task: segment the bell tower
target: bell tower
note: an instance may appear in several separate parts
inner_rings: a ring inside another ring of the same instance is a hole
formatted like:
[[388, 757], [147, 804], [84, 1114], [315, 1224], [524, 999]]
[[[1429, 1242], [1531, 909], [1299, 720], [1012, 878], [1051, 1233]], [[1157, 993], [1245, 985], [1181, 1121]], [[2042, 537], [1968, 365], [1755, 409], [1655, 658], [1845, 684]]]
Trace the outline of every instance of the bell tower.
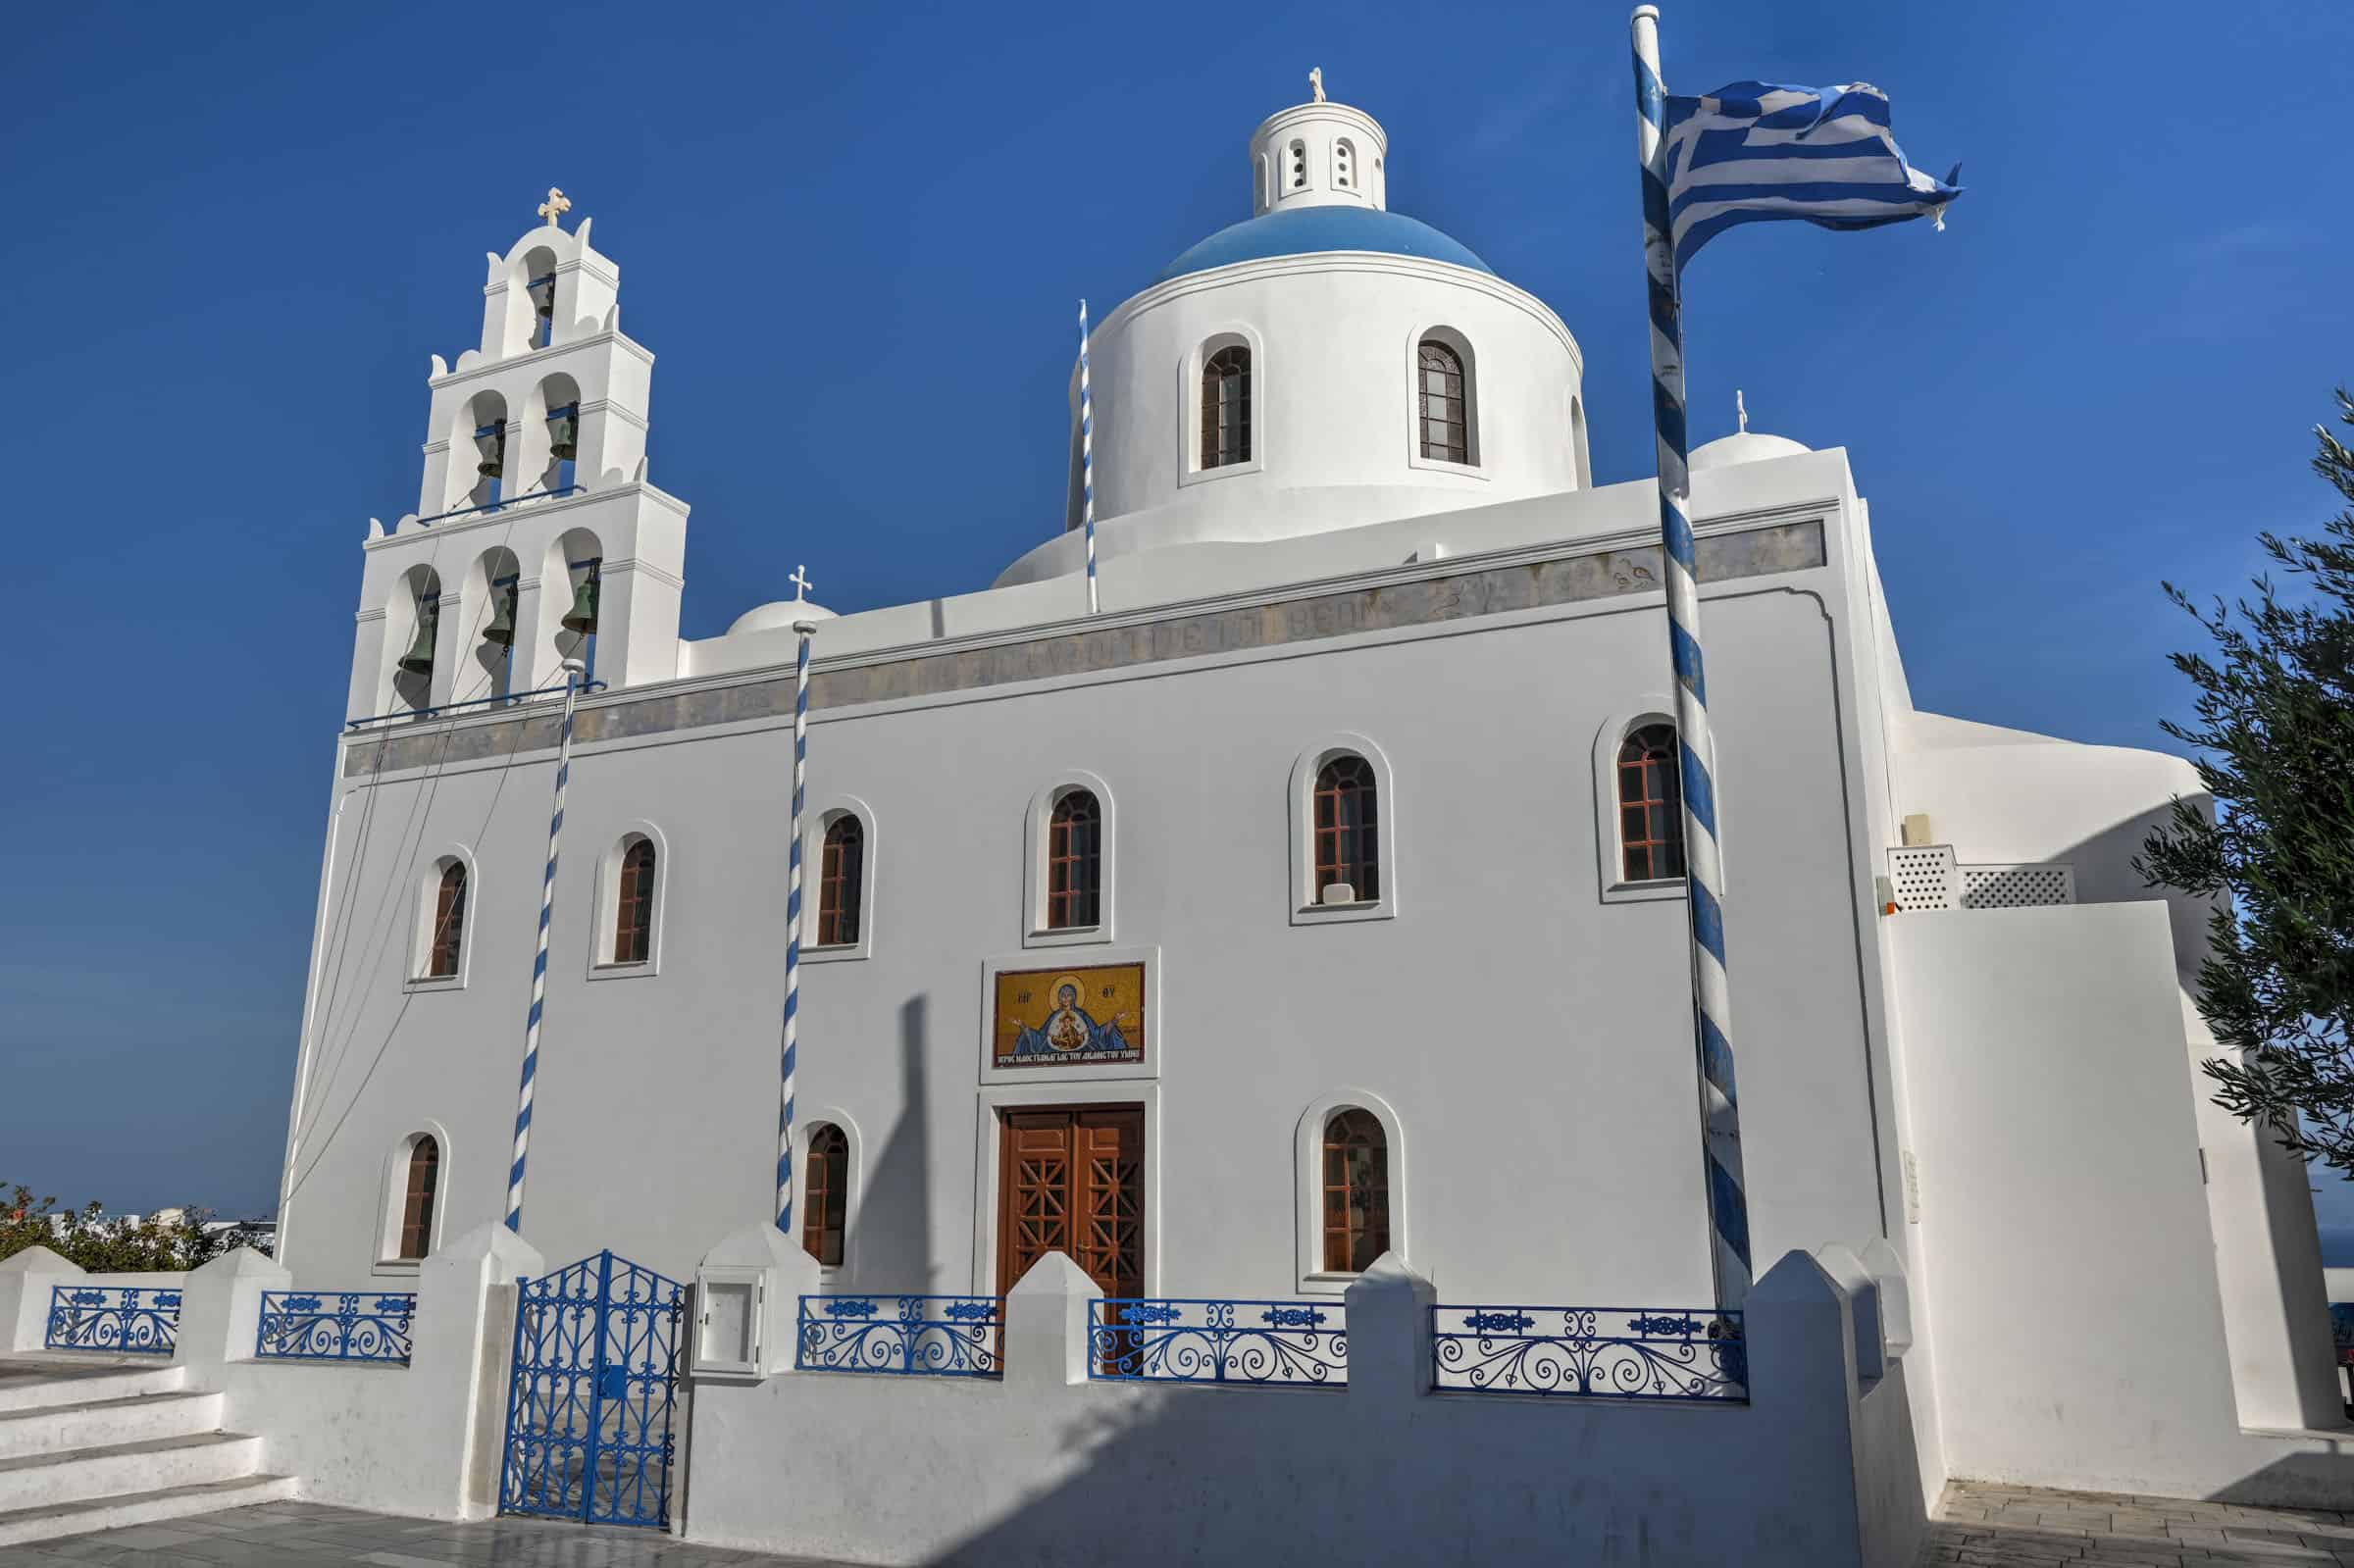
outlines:
[[571, 200], [552, 187], [537, 212], [543, 222], [487, 262], [480, 346], [463, 351], [452, 366], [434, 354], [419, 507], [388, 531], [370, 520], [348, 710], [352, 718], [442, 708], [560, 685], [563, 658], [586, 659], [591, 680], [618, 687], [675, 677], [687, 505], [647, 482], [646, 447], [652, 354], [619, 329], [619, 268], [590, 245], [590, 219], [565, 229]]

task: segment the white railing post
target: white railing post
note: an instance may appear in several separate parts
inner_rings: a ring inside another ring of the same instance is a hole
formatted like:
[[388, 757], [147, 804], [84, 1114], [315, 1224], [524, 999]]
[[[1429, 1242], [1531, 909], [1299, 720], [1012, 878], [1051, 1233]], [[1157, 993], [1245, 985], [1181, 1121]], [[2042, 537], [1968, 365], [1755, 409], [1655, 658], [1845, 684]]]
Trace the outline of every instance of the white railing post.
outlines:
[[291, 1275], [270, 1257], [248, 1247], [236, 1247], [190, 1273], [181, 1288], [181, 1302], [174, 1363], [203, 1372], [254, 1357], [263, 1291], [286, 1289], [291, 1285]]
[[1042, 1258], [1025, 1273], [1006, 1297], [1003, 1310], [1003, 1376], [1005, 1387], [1038, 1390], [1087, 1383], [1090, 1358], [1090, 1307], [1103, 1292], [1067, 1255], [1057, 1250]]
[[1408, 1402], [1431, 1391], [1434, 1380], [1432, 1329], [1436, 1288], [1395, 1253], [1384, 1252], [1346, 1291], [1348, 1354], [1348, 1396], [1353, 1406], [1391, 1405]]
[[54, 1287], [82, 1278], [86, 1271], [45, 1246], [35, 1244], [0, 1261], [0, 1352], [35, 1350], [43, 1348]]

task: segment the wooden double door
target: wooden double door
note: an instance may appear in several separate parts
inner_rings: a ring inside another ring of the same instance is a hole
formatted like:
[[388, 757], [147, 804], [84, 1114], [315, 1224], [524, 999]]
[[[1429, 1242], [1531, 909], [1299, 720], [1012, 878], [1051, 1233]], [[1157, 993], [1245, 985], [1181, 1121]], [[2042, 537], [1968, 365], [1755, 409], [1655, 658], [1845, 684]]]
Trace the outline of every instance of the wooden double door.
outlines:
[[1085, 1105], [1001, 1111], [998, 1203], [998, 1290], [1002, 1296], [1040, 1258], [1056, 1249], [1071, 1257], [1109, 1297], [1142, 1295], [1145, 1224], [1143, 1108], [1136, 1105]]

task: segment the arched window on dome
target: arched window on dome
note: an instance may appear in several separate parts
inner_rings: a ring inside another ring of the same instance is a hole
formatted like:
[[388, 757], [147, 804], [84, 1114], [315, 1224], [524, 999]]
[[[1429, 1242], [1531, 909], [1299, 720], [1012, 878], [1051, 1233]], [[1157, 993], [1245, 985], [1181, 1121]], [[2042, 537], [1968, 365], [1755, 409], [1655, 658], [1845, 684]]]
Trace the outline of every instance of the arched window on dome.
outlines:
[[1308, 169], [1306, 145], [1304, 140], [1296, 139], [1290, 143], [1287, 154], [1286, 191], [1298, 191], [1306, 189]]
[[1450, 344], [1434, 336], [1424, 336], [1417, 348], [1418, 449], [1424, 460], [1468, 465], [1472, 460], [1468, 382], [1461, 355]]
[[1208, 356], [1203, 362], [1201, 390], [1201, 430], [1200, 468], [1206, 470], [1251, 462], [1253, 449], [1251, 350], [1246, 346], [1231, 344]]
[[1619, 746], [1617, 761], [1617, 796], [1623, 876], [1628, 883], [1665, 881], [1685, 876], [1684, 843], [1676, 731], [1671, 724], [1654, 722], [1629, 732]]
[[1333, 151], [1333, 182], [1336, 189], [1347, 190], [1356, 190], [1356, 157], [1353, 142], [1346, 138], [1335, 140]]

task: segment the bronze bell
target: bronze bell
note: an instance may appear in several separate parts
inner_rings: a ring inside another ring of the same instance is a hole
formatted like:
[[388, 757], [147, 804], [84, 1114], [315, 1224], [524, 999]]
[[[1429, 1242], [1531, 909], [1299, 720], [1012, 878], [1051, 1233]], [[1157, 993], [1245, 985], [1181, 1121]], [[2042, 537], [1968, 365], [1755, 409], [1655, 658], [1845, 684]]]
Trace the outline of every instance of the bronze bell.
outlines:
[[510, 582], [499, 592], [493, 618], [483, 633], [485, 640], [502, 647], [511, 648], [516, 639], [516, 611], [518, 599], [518, 585]]
[[568, 631], [584, 634], [594, 633], [597, 629], [600, 569], [592, 566], [577, 586], [573, 607], [561, 620], [561, 626]]
[[551, 456], [559, 460], [574, 460], [577, 456], [578, 418], [574, 410], [566, 409], [553, 416], [549, 421], [551, 439]]
[[409, 648], [397, 662], [397, 668], [406, 675], [429, 676], [433, 669], [438, 607], [420, 603], [415, 635]]
[[491, 433], [477, 433], [476, 440], [482, 458], [478, 463], [478, 475], [486, 478], [499, 478], [503, 473], [504, 429], [494, 429]]

